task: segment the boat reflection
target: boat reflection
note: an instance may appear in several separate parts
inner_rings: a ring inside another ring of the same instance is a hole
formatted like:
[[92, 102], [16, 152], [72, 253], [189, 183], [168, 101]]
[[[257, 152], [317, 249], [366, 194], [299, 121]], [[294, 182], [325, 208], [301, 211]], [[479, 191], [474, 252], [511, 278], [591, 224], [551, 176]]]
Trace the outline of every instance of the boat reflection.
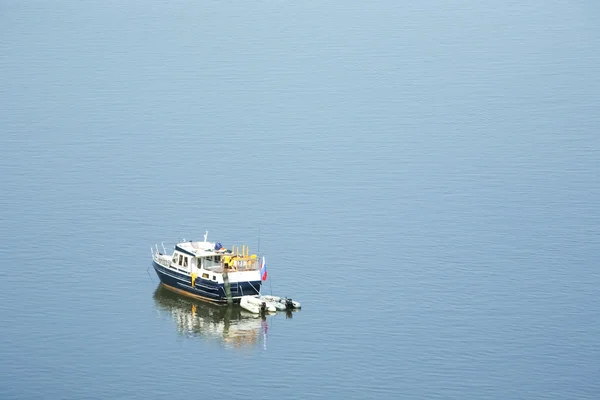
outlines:
[[226, 347], [235, 348], [250, 347], [262, 345], [266, 350], [267, 329], [267, 318], [247, 312], [237, 305], [225, 306], [199, 301], [185, 297], [171, 291], [159, 284], [153, 296], [157, 309], [163, 312], [168, 312], [174, 321], [179, 333], [186, 336], [198, 337], [219, 342]]

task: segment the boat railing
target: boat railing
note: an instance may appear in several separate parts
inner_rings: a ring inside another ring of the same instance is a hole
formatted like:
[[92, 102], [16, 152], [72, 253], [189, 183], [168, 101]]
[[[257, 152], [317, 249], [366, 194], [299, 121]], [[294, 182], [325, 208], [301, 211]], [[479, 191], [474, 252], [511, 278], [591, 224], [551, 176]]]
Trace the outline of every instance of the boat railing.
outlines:
[[245, 271], [249, 271], [258, 270], [258, 264], [257, 260], [250, 257], [231, 257], [230, 259], [221, 261], [219, 264], [209, 266], [205, 266], [204, 269], [213, 272], [222, 273], [225, 271], [232, 272]]
[[169, 268], [171, 260], [171, 259], [169, 255], [166, 254], [165, 255], [166, 251], [164, 247], [164, 244], [162, 244], [163, 249], [165, 253], [160, 253], [158, 249], [158, 247], [155, 243], [155, 248], [151, 248], [152, 259], [159, 264]]
[[258, 265], [257, 259], [254, 257], [247, 256], [249, 257], [233, 257], [229, 260], [225, 260], [221, 263], [221, 267], [230, 271], [250, 271], [258, 269], [257, 265]]

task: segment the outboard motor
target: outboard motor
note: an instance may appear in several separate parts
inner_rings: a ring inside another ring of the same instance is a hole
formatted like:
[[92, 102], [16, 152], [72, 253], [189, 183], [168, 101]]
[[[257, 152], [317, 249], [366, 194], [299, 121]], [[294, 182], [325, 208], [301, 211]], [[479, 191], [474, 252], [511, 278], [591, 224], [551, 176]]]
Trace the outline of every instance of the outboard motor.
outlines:
[[266, 302], [262, 302], [260, 307], [261, 313], [266, 314]]
[[285, 304], [286, 308], [291, 310], [292, 309], [294, 308], [293, 304], [293, 300], [290, 298], [286, 298], [285, 300]]

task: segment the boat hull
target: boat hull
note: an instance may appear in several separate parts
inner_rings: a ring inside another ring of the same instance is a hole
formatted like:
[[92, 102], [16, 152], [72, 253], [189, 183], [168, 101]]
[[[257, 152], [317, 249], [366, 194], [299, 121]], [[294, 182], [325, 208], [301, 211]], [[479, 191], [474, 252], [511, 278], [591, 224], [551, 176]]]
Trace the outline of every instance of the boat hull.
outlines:
[[[167, 268], [153, 261], [152, 264], [154, 269], [162, 284], [169, 289], [187, 296], [207, 301], [218, 303], [226, 303], [227, 299], [225, 292], [224, 284], [199, 278], [196, 278], [194, 285], [192, 287], [191, 277], [177, 272]], [[239, 303], [241, 297], [247, 295], [259, 295], [262, 281], [241, 282], [235, 282], [230, 285], [233, 303]]]

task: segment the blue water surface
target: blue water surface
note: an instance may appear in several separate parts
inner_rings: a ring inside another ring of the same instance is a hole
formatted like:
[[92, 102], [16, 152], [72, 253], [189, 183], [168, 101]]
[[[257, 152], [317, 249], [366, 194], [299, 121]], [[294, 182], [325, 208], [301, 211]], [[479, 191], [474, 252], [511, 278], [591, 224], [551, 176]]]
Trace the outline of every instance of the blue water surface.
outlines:
[[[132, 399], [146, 398], [379, 399], [596, 399], [600, 397], [600, 274], [597, 261], [600, 257], [600, 7], [593, 1], [340, 1], [29, 1], [4, 0], [0, 2], [0, 251], [5, 261], [0, 273], [0, 399]], [[206, 230], [226, 247], [244, 244], [266, 256], [269, 275], [262, 292], [292, 296], [303, 303], [302, 311], [259, 319], [186, 299], [162, 290], [150, 266], [150, 246], [202, 238]]]

